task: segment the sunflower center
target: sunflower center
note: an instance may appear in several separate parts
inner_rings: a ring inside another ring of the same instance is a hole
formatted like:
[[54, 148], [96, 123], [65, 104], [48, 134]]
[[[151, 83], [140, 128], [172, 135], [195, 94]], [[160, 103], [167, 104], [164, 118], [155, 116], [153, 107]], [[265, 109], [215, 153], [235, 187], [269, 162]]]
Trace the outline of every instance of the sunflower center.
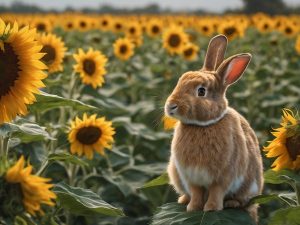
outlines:
[[87, 22], [81, 21], [80, 23], [80, 27], [83, 28], [85, 28], [87, 24], [85, 23]]
[[96, 66], [94, 61], [90, 59], [85, 59], [83, 62], [83, 68], [86, 73], [91, 76], [94, 74], [96, 67]]
[[205, 26], [201, 29], [205, 32], [209, 31], [208, 30], [208, 28], [209, 27]]
[[184, 50], [184, 52], [183, 52], [186, 57], [188, 57], [192, 55], [194, 51], [193, 50], [192, 48], [187, 48], [189, 49]]
[[172, 34], [169, 39], [169, 43], [171, 47], [176, 47], [180, 45], [181, 40], [179, 36], [180, 35], [174, 34]]
[[50, 45], [44, 45], [41, 51], [41, 52], [46, 53], [46, 54], [41, 60], [47, 64], [48, 65], [52, 64], [56, 57], [56, 53], [55, 48], [54, 48]]
[[269, 25], [268, 24], [264, 24], [264, 29], [268, 29], [269, 27]]
[[120, 48], [120, 52], [121, 54], [125, 54], [127, 51], [127, 46], [125, 45], [121, 45]]
[[46, 25], [42, 23], [39, 23], [39, 25], [38, 23], [36, 27], [38, 31], [45, 31], [46, 29]]
[[155, 34], [156, 34], [160, 32], [160, 28], [157, 26], [155, 24], [152, 28], [152, 32]]
[[68, 23], [67, 26], [69, 29], [73, 28], [73, 24], [72, 23]]
[[0, 99], [8, 93], [11, 87], [13, 87], [15, 82], [18, 78], [20, 69], [19, 68], [19, 62], [18, 57], [15, 53], [11, 45], [6, 43], [4, 43], [4, 52], [0, 47]]
[[98, 127], [90, 126], [88, 127], [84, 127], [80, 129], [76, 135], [76, 139], [81, 143], [86, 145], [90, 145], [96, 143], [101, 136], [102, 135], [102, 131]]
[[291, 34], [292, 33], [292, 29], [289, 27], [288, 26], [285, 30], [286, 35], [287, 34]]
[[118, 22], [115, 26], [117, 30], [120, 30], [122, 27], [123, 26], [119, 23]]
[[236, 34], [236, 28], [234, 27], [227, 27], [229, 28], [225, 28], [224, 32], [226, 36], [227, 35], [230, 36], [234, 34], [235, 32]]
[[102, 25], [105, 26], [109, 23], [105, 20], [103, 22], [102, 20]]
[[131, 34], [135, 34], [136, 29], [133, 27], [129, 29], [129, 31]]
[[300, 135], [296, 136], [288, 137], [286, 140], [286, 145], [289, 155], [292, 159], [294, 161], [296, 160], [299, 155], [300, 157]]

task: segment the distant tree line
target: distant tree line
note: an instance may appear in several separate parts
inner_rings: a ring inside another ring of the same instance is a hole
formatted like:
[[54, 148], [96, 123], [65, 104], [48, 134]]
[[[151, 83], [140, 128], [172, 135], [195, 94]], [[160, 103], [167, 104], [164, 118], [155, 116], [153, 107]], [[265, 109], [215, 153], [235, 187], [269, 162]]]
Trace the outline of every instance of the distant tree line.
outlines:
[[[244, 6], [240, 9], [230, 10], [225, 10], [225, 12], [236, 13], [243, 13], [250, 14], [258, 12], [264, 12], [268, 14], [283, 14], [300, 13], [300, 5], [296, 7], [287, 7], [285, 3], [281, 0], [242, 0]], [[158, 4], [150, 4], [144, 7], [128, 9], [118, 8], [114, 7], [110, 5], [102, 5], [97, 8], [82, 8], [79, 12], [88, 13], [96, 13], [127, 14], [141, 14], [145, 13], [149, 14], [172, 13], [179, 13], [185, 11], [173, 11], [169, 9], [164, 9], [160, 8]], [[0, 13], [8, 12], [19, 13], [43, 13], [48, 12], [57, 13], [60, 11], [54, 10], [45, 10], [35, 5], [32, 5], [16, 1], [15, 1], [9, 6], [0, 6]], [[189, 11], [189, 13], [196, 14], [200, 14], [211, 13], [201, 9], [197, 9], [195, 10]], [[67, 7], [62, 11], [69, 11], [67, 12], [79, 11], [71, 7]]]

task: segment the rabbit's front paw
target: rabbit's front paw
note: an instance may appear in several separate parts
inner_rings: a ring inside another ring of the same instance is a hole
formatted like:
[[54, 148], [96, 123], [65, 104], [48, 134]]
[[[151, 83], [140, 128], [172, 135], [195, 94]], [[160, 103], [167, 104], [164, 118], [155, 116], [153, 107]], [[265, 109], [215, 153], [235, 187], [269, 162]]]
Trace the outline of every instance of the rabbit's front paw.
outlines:
[[189, 203], [190, 201], [190, 199], [188, 195], [185, 194], [181, 196], [178, 198], [178, 203], [181, 204], [185, 204], [185, 205]]
[[219, 211], [223, 209], [223, 206], [219, 204], [218, 204], [215, 202], [207, 202], [204, 207], [203, 211]]

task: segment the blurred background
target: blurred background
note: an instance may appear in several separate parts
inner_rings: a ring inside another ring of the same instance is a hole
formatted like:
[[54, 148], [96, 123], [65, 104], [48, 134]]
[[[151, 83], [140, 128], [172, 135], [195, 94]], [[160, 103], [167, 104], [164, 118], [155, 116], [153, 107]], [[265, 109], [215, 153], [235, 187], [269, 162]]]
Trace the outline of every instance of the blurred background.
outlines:
[[213, 0], [207, 1], [191, 0], [187, 1], [173, 0], [166, 0], [162, 1], [158, 0], [98, 0], [75, 1], [71, 0], [54, 0], [50, 1], [30, 0], [19, 0], [17, 1], [4, 1], [0, 2], [0, 12], [40, 12], [49, 11], [53, 12], [60, 11], [76, 11], [100, 13], [163, 13], [186, 12], [199, 14], [210, 13], [248, 13], [263, 12], [271, 14], [277, 14], [300, 13], [300, 0]]

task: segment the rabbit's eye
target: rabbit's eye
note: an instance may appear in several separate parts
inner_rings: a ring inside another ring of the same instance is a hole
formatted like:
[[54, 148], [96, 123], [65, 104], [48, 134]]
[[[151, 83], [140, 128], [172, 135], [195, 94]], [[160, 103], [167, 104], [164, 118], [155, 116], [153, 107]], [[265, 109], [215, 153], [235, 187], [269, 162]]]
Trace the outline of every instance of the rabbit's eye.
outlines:
[[206, 89], [203, 87], [199, 87], [197, 93], [198, 91], [198, 96], [205, 96], [206, 92]]

